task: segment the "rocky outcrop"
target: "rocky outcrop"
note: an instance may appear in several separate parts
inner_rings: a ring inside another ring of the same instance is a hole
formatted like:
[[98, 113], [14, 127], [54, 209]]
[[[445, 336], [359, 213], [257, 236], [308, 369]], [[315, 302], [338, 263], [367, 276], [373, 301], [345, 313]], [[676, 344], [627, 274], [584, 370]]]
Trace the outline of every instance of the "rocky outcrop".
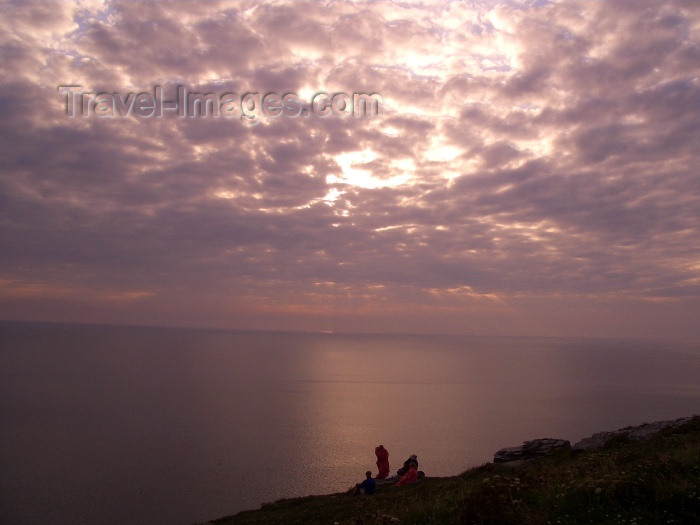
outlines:
[[495, 453], [494, 458], [494, 463], [510, 463], [515, 461], [519, 462], [545, 456], [561, 450], [570, 448], [570, 442], [566, 440], [547, 438], [525, 441], [522, 446], [508, 448], [504, 448]]
[[700, 416], [696, 415], [667, 421], [662, 421], [627, 427], [614, 431], [599, 432], [578, 442], [571, 448], [569, 440], [545, 438], [524, 442], [522, 446], [500, 449], [494, 456], [494, 463], [507, 463], [514, 465], [533, 459], [549, 455], [556, 452], [570, 448], [574, 451], [582, 451], [601, 448], [607, 445], [611, 440], [619, 437], [639, 441], [648, 439], [657, 433], [664, 430], [676, 428], [692, 421]]
[[638, 441], [648, 439], [660, 431], [678, 427], [693, 420], [694, 417], [686, 417], [674, 420], [666, 421], [662, 421], [651, 423], [647, 423], [637, 426], [628, 427], [614, 431], [609, 431], [599, 432], [574, 444], [572, 448], [576, 451], [581, 451], [605, 447], [612, 439], [619, 437], [624, 437], [629, 439]]

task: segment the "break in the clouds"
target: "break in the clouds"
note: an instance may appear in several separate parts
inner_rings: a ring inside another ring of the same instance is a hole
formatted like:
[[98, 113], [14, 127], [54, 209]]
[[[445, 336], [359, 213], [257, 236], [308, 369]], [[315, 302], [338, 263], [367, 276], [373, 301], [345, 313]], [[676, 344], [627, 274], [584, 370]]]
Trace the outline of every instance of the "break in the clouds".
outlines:
[[[75, 2], [7, 1], [0, 3], [0, 302], [3, 318], [317, 330], [396, 331], [574, 335], [700, 336], [695, 322], [700, 315], [700, 46], [700, 4], [689, 2], [588, 1], [458, 2]], [[334, 115], [261, 118], [252, 123], [226, 117], [69, 116], [59, 87], [68, 85], [93, 93], [152, 93], [156, 85], [172, 93], [179, 86], [206, 93], [294, 93], [307, 102], [315, 92], [376, 93], [383, 97], [382, 114], [371, 118]]]

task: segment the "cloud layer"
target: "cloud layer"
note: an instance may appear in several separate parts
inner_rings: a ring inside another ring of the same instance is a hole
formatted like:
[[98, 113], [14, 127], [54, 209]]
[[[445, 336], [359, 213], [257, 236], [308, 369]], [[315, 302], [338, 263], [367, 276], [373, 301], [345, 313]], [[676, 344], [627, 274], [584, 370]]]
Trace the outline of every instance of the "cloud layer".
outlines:
[[[412, 4], [368, 2], [27, 2], [0, 4], [0, 156], [0, 301], [6, 318], [174, 324], [254, 328], [476, 332], [700, 337], [694, 321], [700, 314], [700, 184], [697, 147], [700, 142], [700, 6], [690, 2], [429, 2]], [[316, 92], [379, 93], [385, 100], [381, 118], [299, 116], [261, 119], [251, 126], [236, 118], [68, 117], [60, 85], [77, 85], [92, 93], [152, 93], [156, 84], [172, 94], [178, 84], [202, 93], [297, 93], [302, 100]]]

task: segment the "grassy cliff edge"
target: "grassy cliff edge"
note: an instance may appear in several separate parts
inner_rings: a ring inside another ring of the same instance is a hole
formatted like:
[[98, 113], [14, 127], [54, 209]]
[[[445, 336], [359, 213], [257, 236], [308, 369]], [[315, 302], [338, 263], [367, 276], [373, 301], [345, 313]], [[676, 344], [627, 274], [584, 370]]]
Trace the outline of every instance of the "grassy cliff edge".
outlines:
[[581, 452], [569, 450], [514, 466], [489, 463], [452, 477], [428, 478], [410, 487], [382, 486], [373, 497], [354, 497], [343, 493], [287, 499], [209, 522], [219, 524], [295, 524], [326, 523], [332, 525], [390, 523], [423, 524], [428, 523], [451, 524], [622, 524], [691, 524], [700, 523], [700, 416], [696, 416], [680, 426], [659, 432], [644, 441], [633, 441], [623, 435], [615, 437], [605, 447]]

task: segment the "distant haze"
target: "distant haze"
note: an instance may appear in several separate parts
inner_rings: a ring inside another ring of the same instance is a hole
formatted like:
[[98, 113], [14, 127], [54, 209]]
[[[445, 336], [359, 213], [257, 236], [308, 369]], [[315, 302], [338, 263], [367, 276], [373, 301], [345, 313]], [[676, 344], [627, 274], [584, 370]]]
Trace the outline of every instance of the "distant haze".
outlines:
[[[445, 2], [38, 2], [0, 2], [0, 319], [320, 331], [680, 338], [700, 339], [700, 48], [700, 2], [609, 1]], [[201, 117], [121, 115], [110, 104], [161, 88], [171, 100], [179, 85], [200, 94], [295, 93], [305, 111], [315, 92], [379, 94], [382, 101], [380, 116], [284, 115], [247, 121], [225, 115]], [[76, 91], [93, 98], [90, 115], [70, 114], [67, 105]], [[107, 92], [100, 107], [94, 97]]]

